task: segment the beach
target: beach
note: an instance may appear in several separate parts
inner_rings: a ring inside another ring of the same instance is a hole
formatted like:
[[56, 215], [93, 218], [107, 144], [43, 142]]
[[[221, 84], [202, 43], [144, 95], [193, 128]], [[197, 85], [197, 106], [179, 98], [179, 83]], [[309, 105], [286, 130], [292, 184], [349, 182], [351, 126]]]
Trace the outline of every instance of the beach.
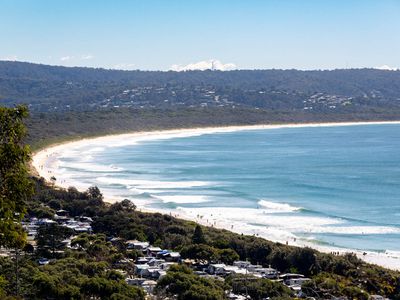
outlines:
[[[116, 147], [127, 144], [134, 145], [146, 141], [160, 140], [184, 137], [198, 136], [207, 134], [222, 133], [251, 130], [289, 128], [314, 127], [323, 127], [378, 124], [399, 124], [400, 122], [358, 122], [356, 123], [329, 123], [307, 124], [273, 125], [240, 126], [218, 127], [173, 130], [146, 132], [141, 132], [117, 135], [112, 135], [90, 139], [84, 139], [57, 145], [51, 146], [34, 154], [32, 164], [39, 174], [47, 180], [51, 182], [51, 178], [55, 175], [55, 184], [61, 187], [67, 188], [72, 185], [81, 190], [85, 189], [89, 186], [82, 185], [78, 182], [71, 182], [59, 176], [57, 172], [59, 168], [58, 161], [59, 156], [70, 148], [84, 145], [89, 142], [93, 145], [94, 149], [103, 145], [108, 145], [112, 147]], [[334, 252], [344, 253], [347, 252], [354, 252], [362, 259], [368, 262], [380, 265], [388, 268], [400, 270], [400, 259], [398, 253], [380, 253], [368, 251], [356, 251], [349, 249], [327, 247], [320, 245], [302, 243], [295, 239], [290, 239], [286, 237], [283, 239], [279, 239], [279, 234], [271, 238], [270, 234], [257, 233], [259, 236], [291, 245], [300, 246], [310, 246], [320, 251], [329, 253]], [[173, 211], [174, 216], [181, 218], [198, 222], [207, 226], [212, 226], [229, 230], [239, 233], [250, 234], [255, 234], [250, 230], [244, 231], [241, 227], [225, 221], [222, 215], [213, 214], [205, 212], [202, 212], [201, 216], [197, 213], [192, 212], [188, 210]], [[153, 212], [172, 213], [167, 210], [150, 210], [139, 202], [135, 202], [139, 209], [145, 210]], [[112, 202], [121, 200], [105, 193], [105, 201]], [[199, 197], [198, 201], [203, 201]]]

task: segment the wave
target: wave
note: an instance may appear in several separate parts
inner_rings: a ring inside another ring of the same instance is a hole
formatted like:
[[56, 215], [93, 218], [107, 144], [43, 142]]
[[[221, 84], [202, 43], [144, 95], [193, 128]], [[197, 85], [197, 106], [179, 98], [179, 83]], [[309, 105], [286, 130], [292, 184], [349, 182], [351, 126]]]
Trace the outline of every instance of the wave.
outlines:
[[369, 235], [390, 234], [400, 234], [400, 228], [384, 226], [342, 226], [338, 227], [334, 226], [328, 226], [326, 227], [320, 227], [314, 228], [309, 232], [316, 233], [332, 234], [347, 235]]
[[105, 147], [95, 147], [91, 148], [85, 151], [85, 152], [92, 153], [96, 153], [105, 151]]
[[119, 184], [137, 188], [140, 189], [160, 189], [158, 190], [167, 189], [177, 189], [198, 187], [202, 187], [207, 186], [211, 184], [210, 182], [202, 181], [166, 181], [146, 180], [124, 179], [115, 178], [111, 177], [97, 177], [95, 181], [106, 184]]
[[278, 203], [265, 200], [261, 200], [258, 202], [258, 206], [263, 209], [265, 209], [264, 213], [272, 213], [283, 212], [281, 213], [288, 212], [293, 212], [302, 210], [304, 208], [292, 206], [290, 204], [284, 203]]
[[160, 199], [165, 203], [173, 203], [182, 204], [197, 203], [201, 203], [208, 202], [211, 200], [205, 196], [199, 195], [172, 195], [161, 196], [157, 195], [156, 197]]
[[113, 165], [103, 165], [92, 163], [83, 162], [75, 163], [68, 162], [62, 161], [58, 161], [58, 166], [60, 167], [67, 168], [71, 170], [76, 170], [82, 172], [118, 172], [123, 170], [123, 168], [117, 167]]
[[352, 226], [347, 224], [340, 219], [323, 217], [293, 215], [293, 216], [274, 214], [265, 214], [258, 209], [246, 208], [218, 207], [210, 207], [192, 208], [178, 207], [179, 210], [193, 217], [199, 215], [206, 219], [218, 222], [225, 222], [234, 224], [243, 229], [250, 225], [253, 229], [262, 230], [267, 229], [270, 231], [273, 229], [279, 230], [286, 233], [286, 236], [299, 233], [314, 234], [354, 235], [368, 235], [391, 234], [400, 234], [400, 228], [385, 226]]
[[294, 206], [286, 203], [278, 203], [264, 200], [260, 200], [258, 203], [259, 208], [266, 209], [262, 211], [266, 214], [283, 213], [297, 212], [296, 211], [306, 212], [316, 216], [332, 219], [336, 219], [340, 221], [340, 222], [345, 221], [351, 223], [357, 223], [362, 225], [356, 226], [342, 227], [346, 229], [336, 228], [326, 228], [323, 230], [313, 232], [320, 233], [329, 233], [352, 234], [383, 234], [398, 233], [400, 232], [400, 228], [397, 224], [393, 224], [378, 222], [369, 221], [361, 219], [342, 216], [326, 213], [319, 211], [312, 210]]
[[386, 250], [385, 249], [385, 254], [391, 257], [398, 258], [400, 258], [400, 251]]

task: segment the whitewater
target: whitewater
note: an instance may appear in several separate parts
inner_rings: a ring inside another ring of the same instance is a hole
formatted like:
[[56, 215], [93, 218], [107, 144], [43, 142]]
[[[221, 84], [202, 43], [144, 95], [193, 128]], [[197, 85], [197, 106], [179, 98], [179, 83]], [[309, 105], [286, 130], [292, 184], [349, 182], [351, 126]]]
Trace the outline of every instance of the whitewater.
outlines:
[[140, 209], [171, 214], [207, 225], [231, 230], [239, 233], [255, 235], [290, 245], [309, 246], [325, 252], [354, 252], [367, 261], [400, 270], [400, 154], [400, 124], [393, 122], [362, 123], [291, 125], [271, 125], [177, 130], [109, 136], [72, 142], [47, 148], [34, 155], [33, 163], [39, 174], [49, 180], [53, 175], [56, 179], [56, 184], [64, 187], [75, 186], [82, 190], [94, 185], [99, 186], [108, 201], [131, 199]]

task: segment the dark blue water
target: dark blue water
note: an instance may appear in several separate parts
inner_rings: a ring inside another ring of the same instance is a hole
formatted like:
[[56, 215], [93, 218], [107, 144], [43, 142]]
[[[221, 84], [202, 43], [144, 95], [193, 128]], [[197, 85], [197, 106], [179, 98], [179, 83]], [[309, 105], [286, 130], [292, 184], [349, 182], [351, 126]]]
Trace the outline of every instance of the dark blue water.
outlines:
[[200, 215], [212, 222], [233, 227], [237, 232], [239, 227], [244, 233], [253, 233], [277, 240], [302, 241], [307, 243], [366, 250], [386, 251], [400, 251], [400, 125], [387, 124], [332, 127], [288, 128], [217, 133], [198, 136], [148, 141], [135, 145], [102, 145], [102, 149], [93, 150], [93, 144], [79, 148], [79, 155], [75, 152], [60, 158], [64, 175], [76, 181], [97, 185], [109, 194], [129, 198], [141, 205], [162, 210], [179, 212], [195, 217]]

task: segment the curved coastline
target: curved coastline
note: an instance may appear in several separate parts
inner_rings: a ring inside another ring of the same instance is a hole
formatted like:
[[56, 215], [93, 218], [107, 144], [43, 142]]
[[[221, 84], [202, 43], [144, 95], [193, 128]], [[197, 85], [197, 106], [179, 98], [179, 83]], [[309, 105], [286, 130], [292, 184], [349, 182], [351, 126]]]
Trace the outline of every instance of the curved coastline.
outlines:
[[[84, 145], [89, 142], [94, 142], [100, 144], [114, 144], [118, 145], [118, 142], [129, 140], [130, 145], [144, 141], [166, 139], [181, 137], [187, 137], [208, 134], [229, 132], [251, 130], [289, 128], [312, 127], [352, 126], [361, 125], [400, 124], [400, 121], [388, 121], [386, 122], [354, 122], [332, 123], [286, 124], [274, 125], [256, 125], [242, 126], [210, 127], [159, 131], [137, 132], [105, 136], [92, 138], [86, 138], [74, 141], [69, 141], [64, 143], [53, 145], [38, 151], [33, 154], [32, 165], [40, 176], [49, 181], [53, 175], [52, 170], [57, 169], [57, 155], [72, 146]], [[395, 270], [400, 270], [400, 258], [399, 254], [370, 252], [364, 255], [363, 251], [358, 251], [350, 249], [343, 249], [313, 245], [301, 244], [298, 242], [289, 242], [290, 245], [299, 246], [309, 246], [322, 252], [331, 252], [333, 251], [342, 253], [351, 252], [355, 253], [362, 259], [368, 262], [380, 265]], [[207, 225], [205, 221], [182, 213], [183, 214], [176, 214], [176, 217], [193, 221]], [[229, 225], [223, 222], [219, 222], [216, 227], [242, 233], [230, 228]], [[57, 186], [66, 188], [72, 184], [66, 182], [57, 182]], [[105, 201], [112, 202], [119, 200], [105, 195]], [[139, 209], [144, 209], [150, 212], [157, 212], [137, 205]], [[86, 187], [77, 185], [77, 189], [82, 189]], [[161, 211], [157, 211], [163, 213], [168, 213], [168, 211]], [[261, 236], [267, 239], [267, 237]]]

